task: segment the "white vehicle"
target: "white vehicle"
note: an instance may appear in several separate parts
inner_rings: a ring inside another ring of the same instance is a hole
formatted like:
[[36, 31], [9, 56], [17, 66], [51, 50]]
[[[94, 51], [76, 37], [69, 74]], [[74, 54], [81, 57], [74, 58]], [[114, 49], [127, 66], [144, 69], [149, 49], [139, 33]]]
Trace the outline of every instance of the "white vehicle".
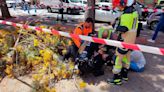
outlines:
[[14, 4], [18, 5], [21, 4], [22, 0], [6, 0], [7, 5], [9, 8], [13, 7]]
[[109, 10], [110, 11], [102, 10], [96, 10], [95, 13], [96, 11], [95, 15], [95, 19], [96, 21], [100, 21], [105, 22], [114, 23], [116, 19], [118, 19], [119, 16], [120, 18], [121, 13], [117, 11]]
[[40, 3], [41, 5], [45, 5], [48, 11], [49, 12], [53, 12], [55, 10], [59, 11], [59, 13], [63, 6], [64, 11], [62, 12], [73, 13], [78, 13], [76, 14], [80, 13], [81, 8], [80, 4], [81, 6], [80, 0], [41, 0]]
[[97, 7], [102, 8], [104, 9], [102, 10], [108, 9], [112, 9], [112, 3], [106, 2], [98, 2], [100, 3], [96, 3], [96, 7], [99, 8]]
[[95, 18], [96, 21], [106, 22], [110, 23], [114, 23], [118, 18], [119, 16], [120, 18], [121, 12], [112, 10], [112, 3], [100, 2], [101, 3], [96, 3]]
[[85, 11], [85, 7], [87, 7], [87, 0], [80, 0], [81, 6], [83, 11]]

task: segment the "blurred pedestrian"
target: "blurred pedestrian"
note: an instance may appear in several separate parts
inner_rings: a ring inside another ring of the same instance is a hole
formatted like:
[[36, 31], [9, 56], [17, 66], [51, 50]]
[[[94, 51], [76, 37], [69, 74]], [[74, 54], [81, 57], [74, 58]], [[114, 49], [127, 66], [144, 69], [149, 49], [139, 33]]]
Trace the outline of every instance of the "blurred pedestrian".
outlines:
[[155, 28], [155, 32], [151, 40], [150, 38], [148, 41], [154, 43], [155, 43], [155, 41], [159, 32], [160, 31], [164, 31], [164, 13], [162, 13], [158, 24], [157, 25], [156, 30]]

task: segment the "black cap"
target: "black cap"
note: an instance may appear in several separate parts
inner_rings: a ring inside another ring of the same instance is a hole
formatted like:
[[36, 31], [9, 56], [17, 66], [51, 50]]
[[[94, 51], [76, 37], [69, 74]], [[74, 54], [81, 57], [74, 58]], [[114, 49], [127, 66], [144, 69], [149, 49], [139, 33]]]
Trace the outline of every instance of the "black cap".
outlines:
[[90, 23], [90, 22], [93, 23], [93, 19], [89, 17], [89, 18], [86, 19], [85, 22]]

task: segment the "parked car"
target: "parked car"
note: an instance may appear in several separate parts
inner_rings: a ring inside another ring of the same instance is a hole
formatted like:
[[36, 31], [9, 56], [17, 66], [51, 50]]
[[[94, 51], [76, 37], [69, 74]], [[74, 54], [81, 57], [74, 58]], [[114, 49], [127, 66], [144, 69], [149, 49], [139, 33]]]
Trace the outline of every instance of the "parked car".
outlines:
[[159, 21], [160, 17], [162, 13], [152, 13], [147, 19], [147, 24], [150, 29], [155, 30]]
[[11, 8], [15, 5], [19, 6], [21, 4], [22, 0], [16, 0], [18, 1], [12, 0], [6, 0], [6, 1], [8, 8]]
[[161, 0], [159, 3], [160, 6], [163, 7], [164, 7], [164, 0]]
[[[142, 21], [146, 21], [147, 17], [152, 13], [148, 12], [143, 12], [143, 10], [139, 16], [139, 20]], [[147, 6], [138, 2], [136, 4], [137, 6], [138, 4], [140, 9], [147, 8]]]
[[158, 6], [157, 4], [155, 8], [159, 9], [163, 9], [164, 7], [164, 0], [162, 0], [158, 3], [160, 4]]
[[96, 3], [95, 18], [96, 21], [106, 22], [110, 23], [114, 23], [117, 18], [118, 20], [118, 18], [121, 14], [121, 12], [112, 10], [111, 7], [112, 7], [112, 3], [102, 2], [98, 2], [100, 3]]
[[52, 11], [57, 10], [59, 13], [61, 10], [63, 5], [64, 9], [63, 12], [72, 13], [78, 13], [76, 14], [80, 13], [81, 9], [80, 7], [81, 3], [80, 5], [80, 0], [41, 0], [40, 3], [41, 4], [47, 7], [48, 12], [54, 12]]
[[85, 11], [85, 7], [87, 7], [87, 0], [80, 0], [81, 5], [83, 13]]

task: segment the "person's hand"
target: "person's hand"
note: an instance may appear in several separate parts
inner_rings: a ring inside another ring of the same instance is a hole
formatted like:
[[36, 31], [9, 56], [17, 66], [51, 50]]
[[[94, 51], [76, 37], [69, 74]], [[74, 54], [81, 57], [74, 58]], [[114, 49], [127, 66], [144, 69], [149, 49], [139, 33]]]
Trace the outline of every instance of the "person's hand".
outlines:
[[97, 35], [96, 33], [90, 33], [89, 36], [94, 37], [98, 36]]
[[99, 48], [100, 49], [104, 47], [104, 45], [100, 45]]
[[107, 60], [106, 59], [108, 56], [108, 54], [103, 54], [102, 56], [103, 60]]
[[104, 51], [100, 49], [98, 52], [100, 54], [104, 54]]
[[94, 57], [98, 55], [99, 53], [98, 52], [94, 52]]

